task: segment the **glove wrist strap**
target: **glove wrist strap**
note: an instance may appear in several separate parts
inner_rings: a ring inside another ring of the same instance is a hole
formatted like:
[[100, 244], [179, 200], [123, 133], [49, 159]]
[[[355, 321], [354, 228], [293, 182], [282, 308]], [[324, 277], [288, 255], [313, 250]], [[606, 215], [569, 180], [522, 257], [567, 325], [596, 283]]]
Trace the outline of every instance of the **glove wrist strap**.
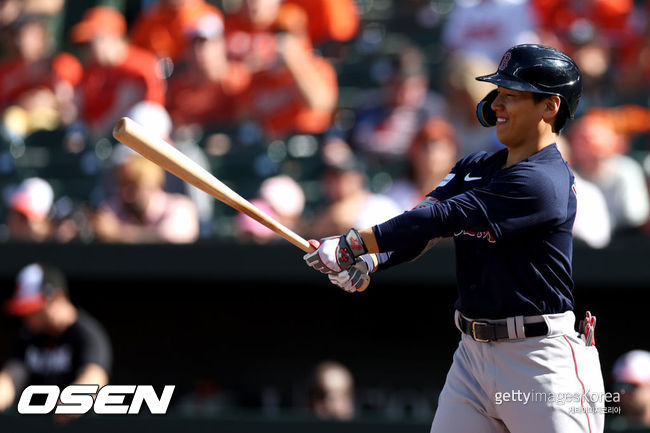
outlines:
[[355, 229], [351, 229], [349, 232], [341, 236], [336, 251], [336, 260], [341, 269], [346, 270], [350, 268], [354, 265], [356, 258], [367, 252], [367, 250], [359, 233]]
[[352, 254], [355, 258], [367, 253], [367, 249], [359, 233], [356, 229], [352, 228], [344, 236], [345, 242], [346, 242]]

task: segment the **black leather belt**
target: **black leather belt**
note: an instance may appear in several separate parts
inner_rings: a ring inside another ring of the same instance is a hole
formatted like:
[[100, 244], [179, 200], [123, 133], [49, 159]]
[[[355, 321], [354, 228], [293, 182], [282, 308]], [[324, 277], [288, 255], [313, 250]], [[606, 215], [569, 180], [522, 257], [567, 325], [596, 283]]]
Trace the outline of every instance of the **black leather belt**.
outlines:
[[[472, 337], [476, 342], [486, 342], [504, 340], [510, 339], [509, 336], [507, 324], [498, 324], [481, 321], [466, 320], [462, 315], [458, 315], [460, 328], [466, 334]], [[540, 322], [524, 324], [525, 337], [534, 337], [548, 335], [548, 328], [544, 320]]]

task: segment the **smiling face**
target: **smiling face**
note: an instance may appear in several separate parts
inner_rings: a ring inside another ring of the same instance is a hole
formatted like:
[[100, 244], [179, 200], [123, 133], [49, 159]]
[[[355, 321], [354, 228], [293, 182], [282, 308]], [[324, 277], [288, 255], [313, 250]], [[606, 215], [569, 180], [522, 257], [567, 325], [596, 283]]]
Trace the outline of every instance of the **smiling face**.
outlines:
[[542, 132], [545, 123], [544, 120], [548, 118], [547, 108], [548, 109], [547, 99], [536, 102], [531, 92], [526, 92], [509, 89], [499, 86], [498, 89], [499, 94], [491, 105], [491, 108], [495, 111], [497, 119], [497, 137], [499, 141], [509, 148], [513, 148], [530, 143], [537, 142]]

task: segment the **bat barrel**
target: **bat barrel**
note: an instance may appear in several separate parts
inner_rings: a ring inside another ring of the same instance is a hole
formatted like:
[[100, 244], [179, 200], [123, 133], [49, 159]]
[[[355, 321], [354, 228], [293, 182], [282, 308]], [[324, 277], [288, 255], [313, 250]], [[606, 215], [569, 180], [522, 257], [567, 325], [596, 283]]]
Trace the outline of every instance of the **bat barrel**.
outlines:
[[257, 221], [301, 249], [306, 252], [311, 252], [315, 249], [303, 238], [256, 207], [238, 194], [194, 161], [164, 140], [153, 136], [140, 125], [131, 119], [124, 117], [115, 122], [113, 136], [118, 140], [148, 159], [180, 178]]

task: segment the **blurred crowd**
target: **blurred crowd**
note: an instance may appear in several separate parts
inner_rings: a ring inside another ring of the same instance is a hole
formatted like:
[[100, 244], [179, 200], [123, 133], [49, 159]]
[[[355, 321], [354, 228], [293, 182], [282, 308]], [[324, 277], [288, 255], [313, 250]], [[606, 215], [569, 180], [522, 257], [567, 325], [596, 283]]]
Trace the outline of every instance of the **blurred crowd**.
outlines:
[[113, 124], [124, 115], [133, 118], [155, 135], [168, 141], [270, 215], [305, 237], [320, 237], [375, 224], [411, 208], [443, 179], [459, 158], [471, 152], [500, 149], [494, 129], [483, 128], [476, 120], [475, 106], [492, 87], [473, 78], [494, 71], [503, 51], [517, 43], [540, 43], [557, 47], [573, 57], [583, 72], [584, 90], [577, 117], [564, 128], [558, 144], [575, 172], [579, 206], [575, 227], [576, 240], [602, 249], [619, 232], [649, 233], [650, 125], [650, 2], [626, 0], [419, 0], [374, 2], [347, 0], [197, 0], [87, 1], [1, 0], [0, 5], [0, 184], [4, 206], [0, 210], [0, 240], [39, 242], [193, 242], [199, 239], [223, 237], [261, 243], [277, 240], [272, 232], [183, 182], [116, 142], [111, 135]]

